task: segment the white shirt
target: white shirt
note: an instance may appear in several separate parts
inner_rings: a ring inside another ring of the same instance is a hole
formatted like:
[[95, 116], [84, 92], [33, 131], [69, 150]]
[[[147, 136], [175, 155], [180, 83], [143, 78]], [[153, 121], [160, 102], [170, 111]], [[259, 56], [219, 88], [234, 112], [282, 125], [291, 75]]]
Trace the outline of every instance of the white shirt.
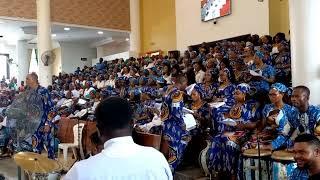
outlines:
[[205, 72], [201, 70], [195, 73], [195, 79], [196, 83], [202, 83], [204, 78]]
[[106, 81], [104, 80], [100, 81], [96, 81], [96, 86], [98, 89], [102, 89], [106, 87]]
[[65, 176], [63, 180], [125, 180], [171, 180], [173, 179], [171, 171], [167, 162], [164, 156], [158, 151], [151, 147], [146, 147], [135, 144], [131, 136], [125, 136], [111, 139], [104, 143], [104, 150], [100, 153], [90, 158], [76, 163]]
[[116, 87], [115, 86], [115, 80], [113, 80], [109, 79], [108, 81], [107, 79], [106, 86]]
[[80, 92], [77, 90], [75, 89], [71, 91], [72, 93], [72, 98], [79, 98], [80, 96]]

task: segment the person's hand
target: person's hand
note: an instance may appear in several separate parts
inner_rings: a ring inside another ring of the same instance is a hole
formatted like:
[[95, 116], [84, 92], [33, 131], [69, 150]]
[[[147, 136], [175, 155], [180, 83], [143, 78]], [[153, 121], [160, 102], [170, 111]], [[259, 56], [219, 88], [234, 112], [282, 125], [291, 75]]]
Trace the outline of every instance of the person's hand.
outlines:
[[270, 125], [275, 124], [276, 118], [277, 118], [277, 114], [269, 116], [268, 115], [267, 119], [266, 119], [268, 124]]

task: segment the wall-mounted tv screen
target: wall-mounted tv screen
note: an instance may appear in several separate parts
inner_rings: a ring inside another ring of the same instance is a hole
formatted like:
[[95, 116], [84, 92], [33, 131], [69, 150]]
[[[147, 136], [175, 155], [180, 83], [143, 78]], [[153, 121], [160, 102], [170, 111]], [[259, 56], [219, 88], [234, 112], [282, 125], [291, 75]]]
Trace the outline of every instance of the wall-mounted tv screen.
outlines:
[[231, 14], [231, 0], [201, 0], [201, 20], [203, 21], [207, 21]]

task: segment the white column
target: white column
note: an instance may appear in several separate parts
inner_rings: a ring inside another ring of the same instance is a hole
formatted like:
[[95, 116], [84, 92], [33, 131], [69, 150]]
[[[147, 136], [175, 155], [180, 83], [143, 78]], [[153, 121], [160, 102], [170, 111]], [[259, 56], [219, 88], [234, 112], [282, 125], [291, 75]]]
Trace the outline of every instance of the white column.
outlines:
[[141, 51], [141, 47], [140, 32], [140, 0], [130, 0], [130, 23], [131, 27], [130, 38], [130, 49], [129, 56], [137, 57]]
[[320, 20], [319, 22], [320, 12], [319, 8], [320, 6], [320, 0], [289, 0], [289, 11], [291, 44], [292, 62], [292, 74], [293, 86], [304, 85], [310, 88], [311, 92], [310, 102], [313, 104], [320, 104], [320, 98], [319, 94], [320, 86], [320, 57], [318, 41], [320, 38]]
[[41, 56], [45, 51], [52, 50], [51, 28], [50, 9], [50, 0], [37, 0], [37, 41], [38, 49], [39, 69], [39, 77], [40, 85], [46, 87], [51, 84], [52, 84], [52, 70], [51, 65], [45, 67], [41, 60]]
[[30, 57], [28, 52], [28, 48], [27, 41], [21, 40], [20, 39], [17, 43], [17, 51], [16, 49], [17, 55], [18, 72], [18, 76], [17, 78], [19, 86], [20, 84], [21, 81], [25, 81], [25, 79], [29, 71], [30, 61]]

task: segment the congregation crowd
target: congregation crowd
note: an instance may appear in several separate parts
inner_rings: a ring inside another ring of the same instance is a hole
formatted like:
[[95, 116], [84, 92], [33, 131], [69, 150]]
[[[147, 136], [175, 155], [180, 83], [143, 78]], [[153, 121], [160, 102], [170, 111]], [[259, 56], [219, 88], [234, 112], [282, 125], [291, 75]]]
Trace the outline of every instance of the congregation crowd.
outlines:
[[[240, 176], [243, 166], [240, 161], [241, 154], [244, 150], [257, 147], [257, 133], [268, 143], [260, 145], [262, 149], [269, 149], [273, 151], [283, 149], [292, 149], [294, 138], [303, 133], [318, 135], [317, 127], [320, 119], [320, 107], [307, 104], [310, 92], [306, 86], [291, 87], [291, 67], [290, 42], [286, 40], [284, 33], [278, 33], [275, 37], [252, 35], [245, 41], [220, 41], [209, 47], [205, 42], [201, 44], [198, 49], [188, 48], [181, 57], [159, 55], [150, 57], [132, 58], [126, 60], [118, 59], [111, 61], [105, 61], [101, 58], [97, 64], [91, 67], [77, 68], [74, 73], [61, 73], [57, 76], [52, 76], [52, 84], [47, 88], [54, 106], [49, 113], [50, 121], [55, 122], [64, 117], [86, 119], [95, 121], [94, 112], [100, 101], [111, 96], [118, 96], [128, 100], [133, 110], [133, 127], [135, 131], [161, 135], [167, 141], [169, 149], [165, 153], [172, 172], [176, 171], [180, 167], [198, 163], [198, 155], [208, 145], [208, 167], [210, 172], [221, 173], [233, 178]], [[309, 178], [306, 170], [288, 166], [288, 172], [291, 178], [303, 177]], [[3, 82], [1, 86], [1, 90], [9, 89], [24, 92], [24, 86], [10, 85], [10, 87]], [[192, 114], [197, 125], [190, 127], [186, 125], [185, 114]]]

